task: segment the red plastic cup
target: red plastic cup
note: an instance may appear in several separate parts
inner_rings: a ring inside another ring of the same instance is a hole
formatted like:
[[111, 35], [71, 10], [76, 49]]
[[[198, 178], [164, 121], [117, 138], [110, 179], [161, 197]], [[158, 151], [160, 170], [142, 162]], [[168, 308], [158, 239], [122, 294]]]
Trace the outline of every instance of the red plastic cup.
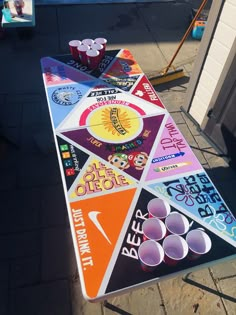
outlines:
[[91, 45], [91, 49], [96, 50], [98, 50], [100, 54], [100, 59], [102, 59], [104, 55], [105, 51], [105, 49], [103, 45], [101, 44], [95, 43]]
[[77, 46], [77, 50], [79, 55], [79, 58], [82, 64], [87, 66], [88, 65], [88, 61], [87, 57], [86, 52], [90, 49], [89, 46], [81, 43], [81, 44]]
[[90, 46], [94, 43], [94, 40], [89, 38], [84, 39], [82, 40], [82, 44]]
[[73, 58], [73, 59], [78, 60], [79, 60], [79, 54], [77, 49], [78, 45], [82, 44], [81, 43], [81, 41], [77, 40], [71, 40], [69, 43], [70, 51]]
[[96, 69], [98, 66], [101, 59], [101, 57], [99, 52], [100, 51], [91, 49], [86, 51], [88, 66], [89, 69]]
[[138, 249], [138, 255], [141, 266], [144, 271], [150, 272], [156, 269], [157, 266], [163, 261], [164, 255], [164, 251], [162, 247], [159, 243], [152, 240], [147, 240], [140, 245]]
[[175, 266], [176, 264], [187, 256], [189, 248], [187, 243], [184, 238], [178, 235], [168, 235], [164, 240], [162, 245], [165, 253], [164, 260], [165, 263], [170, 266]]
[[94, 41], [95, 43], [100, 44], [104, 46], [104, 50], [105, 52], [107, 41], [107, 39], [103, 38], [96, 38]]
[[150, 239], [156, 241], [158, 241], [164, 238], [166, 234], [166, 228], [164, 223], [160, 219], [154, 218], [150, 218], [146, 220], [142, 223], [143, 238], [144, 241]]

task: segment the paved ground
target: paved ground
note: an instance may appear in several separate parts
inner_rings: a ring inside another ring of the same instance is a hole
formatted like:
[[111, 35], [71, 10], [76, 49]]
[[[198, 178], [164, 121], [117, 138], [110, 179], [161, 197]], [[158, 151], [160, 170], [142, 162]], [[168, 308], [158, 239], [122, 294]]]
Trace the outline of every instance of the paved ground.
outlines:
[[[0, 217], [0, 315], [109, 315], [114, 313], [100, 304], [92, 304], [85, 301], [81, 294], [74, 253], [61, 181], [52, 135], [39, 61], [40, 57], [64, 53], [68, 53], [67, 41], [77, 38], [104, 36], [108, 38], [108, 49], [124, 47], [129, 48], [146, 74], [150, 76], [163, 68], [174, 52], [186, 28], [190, 7], [189, 1], [178, 1], [182, 3], [156, 3], [116, 5], [89, 5], [37, 7], [35, 32], [32, 39], [20, 39], [13, 30], [8, 32], [5, 40], [0, 42], [0, 58], [1, 80], [0, 95], [1, 117], [1, 132], [18, 145], [15, 147], [1, 139], [0, 152], [0, 168], [1, 172], [0, 189], [1, 210]], [[228, 314], [232, 315], [236, 313], [236, 291], [235, 287], [236, 271], [236, 261], [228, 262], [190, 274], [184, 282], [181, 277], [163, 281], [158, 284], [109, 300], [109, 301], [132, 315], [213, 314]], [[184, 67], [186, 74], [185, 80], [172, 82], [156, 89], [184, 135], [230, 207], [235, 210], [236, 205], [235, 192], [236, 174], [202, 136], [190, 120], [180, 109], [184, 102], [185, 93], [188, 86], [188, 79], [191, 74], [200, 43], [189, 38], [179, 53], [176, 64]], [[201, 1], [191, 1], [196, 4]]]

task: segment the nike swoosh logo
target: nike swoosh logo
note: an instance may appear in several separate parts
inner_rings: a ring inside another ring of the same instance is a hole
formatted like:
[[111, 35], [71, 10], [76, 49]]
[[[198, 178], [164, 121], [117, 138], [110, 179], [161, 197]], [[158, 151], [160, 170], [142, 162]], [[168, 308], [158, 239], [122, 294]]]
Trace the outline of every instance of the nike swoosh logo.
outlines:
[[94, 224], [97, 228], [102, 234], [111, 245], [111, 243], [109, 239], [106, 234], [97, 218], [98, 214], [102, 213], [97, 211], [96, 211], [92, 211], [88, 213], [88, 215], [90, 219]]

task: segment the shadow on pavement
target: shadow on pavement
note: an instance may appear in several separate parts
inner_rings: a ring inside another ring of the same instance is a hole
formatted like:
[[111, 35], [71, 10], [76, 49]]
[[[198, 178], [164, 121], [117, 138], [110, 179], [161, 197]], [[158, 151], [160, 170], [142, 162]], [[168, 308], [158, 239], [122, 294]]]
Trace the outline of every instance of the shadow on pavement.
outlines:
[[187, 277], [191, 274], [189, 273], [183, 277], [182, 280], [187, 283], [191, 285], [193, 285], [212, 294], [214, 294], [220, 297], [221, 298], [228, 300], [234, 303], [236, 303], [236, 298], [233, 297], [220, 292], [216, 290], [210, 288], [197, 282], [190, 279]]

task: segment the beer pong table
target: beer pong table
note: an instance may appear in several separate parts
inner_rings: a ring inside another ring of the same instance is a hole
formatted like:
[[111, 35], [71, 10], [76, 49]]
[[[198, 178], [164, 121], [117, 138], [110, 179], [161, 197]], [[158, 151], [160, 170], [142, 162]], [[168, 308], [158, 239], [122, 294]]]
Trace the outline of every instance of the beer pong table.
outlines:
[[[68, 55], [41, 58], [41, 64], [43, 77], [56, 146], [78, 267], [83, 295], [89, 301], [101, 301], [137, 288], [150, 285], [160, 280], [210, 266], [214, 264], [235, 258], [236, 232], [236, 220], [207, 174], [197, 159], [162, 102], [128, 49], [107, 51], [98, 68], [94, 70], [90, 70]], [[137, 253], [143, 239], [142, 224], [148, 217], [147, 205], [149, 201], [156, 197], [166, 200], [171, 205], [171, 212], [176, 211], [185, 215], [190, 222], [190, 230], [203, 228], [213, 242], [210, 251], [196, 260], [183, 259], [176, 266], [169, 266], [163, 262], [152, 272], [143, 272]]]

